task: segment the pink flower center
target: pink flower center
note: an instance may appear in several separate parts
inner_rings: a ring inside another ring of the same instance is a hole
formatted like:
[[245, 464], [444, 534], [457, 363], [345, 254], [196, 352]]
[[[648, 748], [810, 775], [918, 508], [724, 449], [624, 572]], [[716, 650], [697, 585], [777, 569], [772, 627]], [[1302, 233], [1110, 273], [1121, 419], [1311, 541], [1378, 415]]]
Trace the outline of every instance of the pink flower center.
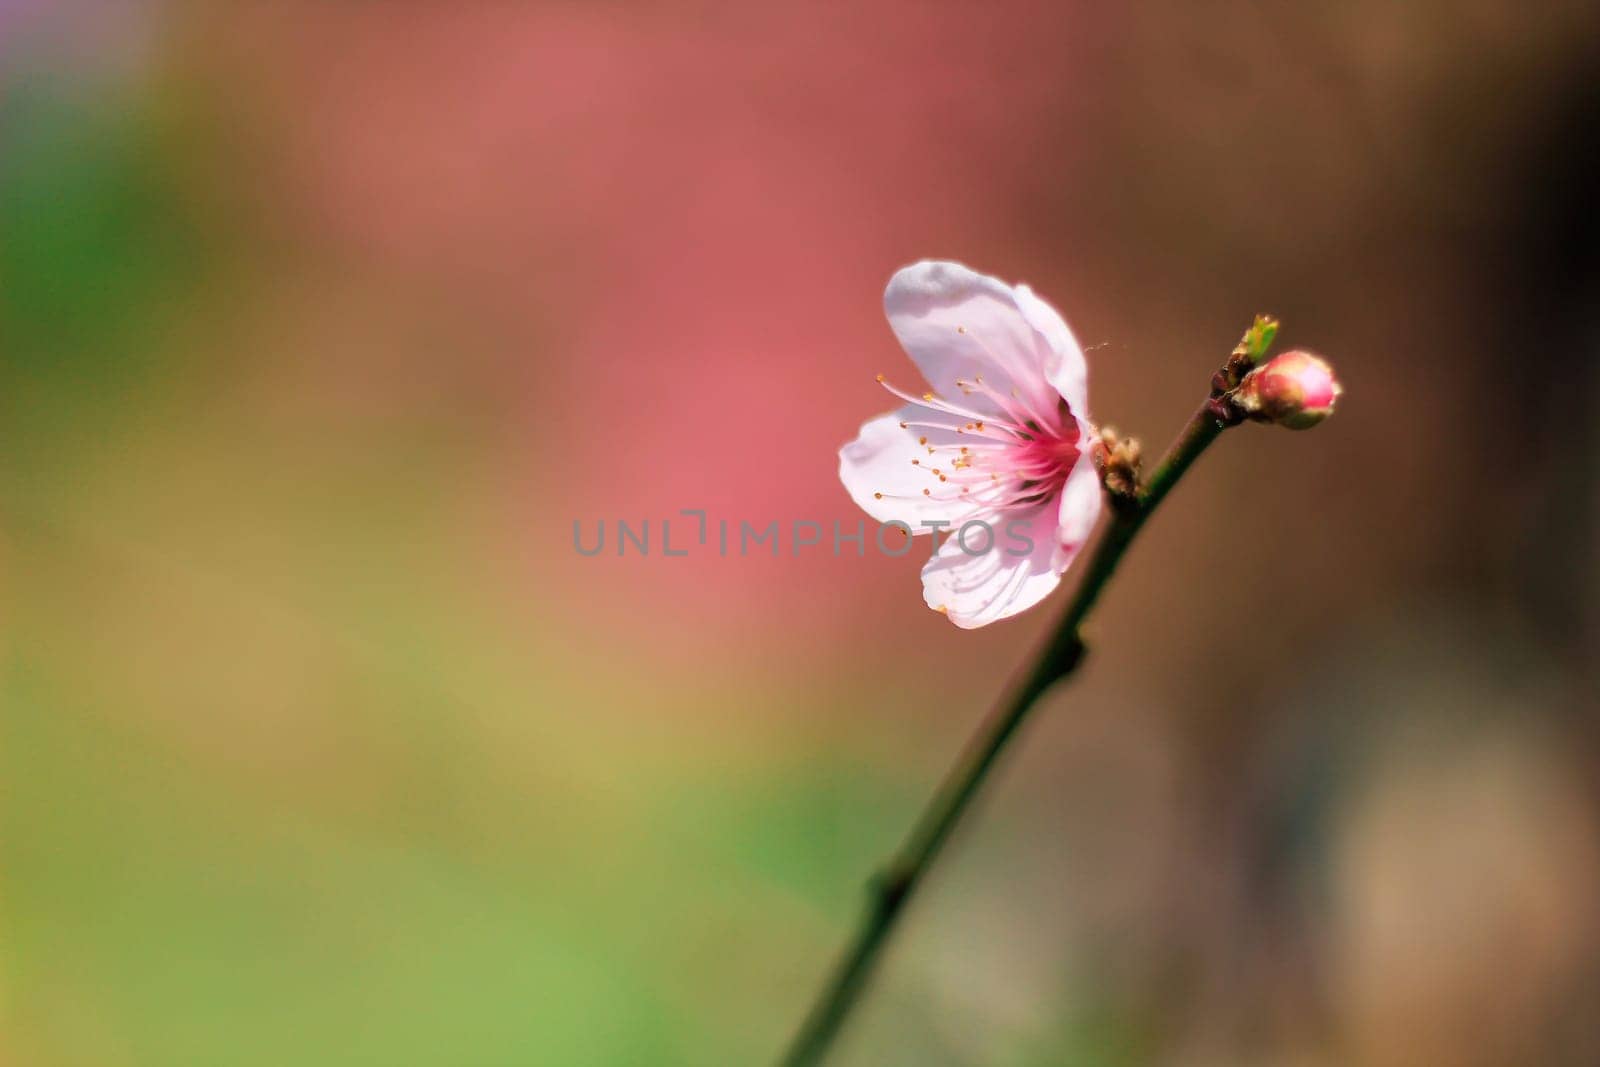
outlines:
[[[968, 505], [971, 515], [1031, 507], [1057, 496], [1082, 452], [1079, 425], [1063, 398], [1044, 407], [1012, 390], [1008, 396], [988, 385], [980, 375], [969, 381], [958, 379], [956, 384], [964, 396], [984, 396], [999, 413], [986, 415], [929, 392], [918, 399], [894, 387], [879, 374], [878, 381], [893, 394], [925, 410], [900, 423], [902, 428], [915, 432], [924, 454], [909, 461], [927, 472], [930, 481], [921, 496]], [[898, 494], [878, 493], [877, 497], [894, 499]]]

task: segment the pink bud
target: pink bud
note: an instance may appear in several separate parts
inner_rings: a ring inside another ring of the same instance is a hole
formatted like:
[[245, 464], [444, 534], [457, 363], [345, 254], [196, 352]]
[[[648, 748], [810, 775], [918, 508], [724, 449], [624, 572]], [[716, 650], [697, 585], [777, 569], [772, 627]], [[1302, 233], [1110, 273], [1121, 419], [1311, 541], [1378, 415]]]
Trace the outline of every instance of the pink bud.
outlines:
[[1317, 356], [1296, 350], [1279, 355], [1247, 374], [1232, 396], [1237, 407], [1251, 418], [1298, 430], [1314, 426], [1332, 414], [1342, 389], [1329, 365]]

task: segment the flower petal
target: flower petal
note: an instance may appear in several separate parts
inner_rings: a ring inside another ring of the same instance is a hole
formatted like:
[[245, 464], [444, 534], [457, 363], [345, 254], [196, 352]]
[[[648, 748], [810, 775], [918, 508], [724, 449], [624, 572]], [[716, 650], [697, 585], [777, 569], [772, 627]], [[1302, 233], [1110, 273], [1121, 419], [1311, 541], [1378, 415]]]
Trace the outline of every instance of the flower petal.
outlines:
[[[1056, 565], [1061, 571], [1065, 571], [1089, 538], [1102, 511], [1104, 499], [1100, 475], [1093, 462], [1091, 453], [1086, 450], [1080, 456], [1064, 484], [1059, 503], [1057, 532], [1058, 550]], [[1084, 430], [1086, 440], [1088, 431]]]
[[841, 448], [839, 478], [857, 505], [880, 523], [895, 521], [907, 523], [915, 534], [932, 532], [919, 524], [925, 520], [949, 522], [971, 511], [970, 506], [951, 498], [951, 494], [933, 473], [926, 447], [919, 443], [919, 437], [934, 433], [955, 438], [946, 431], [903, 429], [900, 424], [917, 413], [928, 414], [922, 409], [908, 407], [865, 422], [857, 438]]
[[1044, 338], [1050, 350], [1045, 367], [1046, 378], [1066, 402], [1072, 413], [1081, 418], [1088, 418], [1086, 361], [1081, 348], [1060, 314], [1023, 283], [1014, 288], [1018, 307], [1033, 329]]
[[[1081, 371], [1082, 356], [1057, 314], [1028, 292], [1031, 313], [1021, 307], [1018, 290], [955, 262], [923, 261], [897, 271], [885, 291], [885, 311], [893, 331], [935, 392], [983, 414], [1000, 415], [1000, 409], [993, 399], [978, 392], [964, 395], [958, 380], [969, 385], [981, 374], [985, 383], [1002, 396], [1016, 395], [1037, 414], [1054, 414], [1058, 395], [1048, 372], [1064, 363], [1052, 346], [1064, 333]], [[1039, 329], [1030, 317], [1030, 313], [1055, 334], [1054, 338]]]
[[993, 544], [978, 556], [968, 553], [981, 548], [988, 535], [975, 527], [969, 534], [966, 549], [953, 533], [922, 569], [925, 602], [932, 608], [945, 611], [952, 622], [965, 629], [977, 628], [1024, 611], [1046, 597], [1058, 586], [1064, 566], [1058, 566], [1058, 502], [1053, 498], [1027, 511], [986, 518], [994, 532]]

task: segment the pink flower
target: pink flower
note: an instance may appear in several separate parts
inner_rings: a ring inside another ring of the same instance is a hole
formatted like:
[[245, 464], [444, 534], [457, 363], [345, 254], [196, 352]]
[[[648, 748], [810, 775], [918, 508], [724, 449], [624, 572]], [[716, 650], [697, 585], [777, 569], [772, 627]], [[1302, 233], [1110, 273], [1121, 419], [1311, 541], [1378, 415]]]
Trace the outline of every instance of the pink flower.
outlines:
[[840, 479], [857, 504], [879, 522], [902, 521], [916, 534], [933, 532], [939, 522], [951, 534], [922, 569], [925, 601], [963, 628], [974, 628], [1019, 613], [1048, 596], [1087, 539], [1103, 507], [1099, 479], [1091, 457], [1096, 435], [1087, 413], [1086, 366], [1082, 352], [1060, 315], [1023, 284], [1013, 287], [952, 262], [924, 261], [896, 272], [885, 290], [885, 311], [893, 330], [932, 388], [918, 398], [884, 384], [907, 405], [864, 423], [858, 437], [840, 450]]
[[1333, 413], [1343, 390], [1331, 367], [1319, 357], [1305, 351], [1295, 350], [1281, 354], [1247, 374], [1234, 394], [1234, 402], [1251, 418], [1298, 430], [1317, 425]]

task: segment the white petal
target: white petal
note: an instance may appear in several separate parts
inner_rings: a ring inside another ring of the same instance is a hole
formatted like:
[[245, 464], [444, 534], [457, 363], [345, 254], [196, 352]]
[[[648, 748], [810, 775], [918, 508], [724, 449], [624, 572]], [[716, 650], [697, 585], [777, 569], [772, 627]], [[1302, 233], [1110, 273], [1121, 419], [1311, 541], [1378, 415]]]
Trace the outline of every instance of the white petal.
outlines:
[[1019, 309], [1035, 331], [1045, 339], [1050, 350], [1045, 369], [1046, 377], [1054, 388], [1067, 402], [1073, 414], [1081, 418], [1088, 418], [1087, 393], [1087, 366], [1081, 348], [1060, 314], [1025, 285], [1019, 285], [1014, 288]]
[[[1029, 293], [1026, 299], [1049, 312], [1048, 316], [1032, 313], [1058, 334], [1054, 341], [1037, 327], [1020, 305], [1018, 290], [954, 262], [923, 261], [897, 271], [885, 291], [885, 310], [892, 329], [936, 393], [982, 414], [999, 415], [995, 402], [979, 393], [964, 396], [957, 380], [970, 384], [980, 374], [986, 384], [1004, 396], [1014, 391], [1037, 413], [1054, 414], [1058, 395], [1049, 375], [1052, 368], [1059, 368], [1064, 360], [1052, 346], [1066, 330], [1059, 317]], [[1071, 350], [1081, 365], [1082, 355], [1071, 341]]]
[[930, 443], [942, 443], [943, 436], [955, 437], [944, 431], [902, 429], [900, 422], [919, 415], [925, 418], [929, 413], [924, 409], [910, 407], [874, 418], [863, 425], [857, 438], [840, 449], [840, 479], [856, 504], [879, 522], [901, 521], [911, 527], [913, 534], [930, 533], [933, 528], [920, 526], [921, 521], [948, 521], [971, 510], [969, 506], [951, 498], [951, 491], [932, 474], [931, 456], [917, 438], [938, 433], [939, 437], [930, 437]]
[[[1016, 614], [1042, 601], [1059, 583], [1063, 567], [1057, 567], [1059, 504], [1053, 498], [1028, 511], [985, 517], [995, 533], [994, 544], [983, 554], [971, 555], [953, 534], [922, 569], [925, 602], [932, 608], [945, 611], [952, 622], [963, 628], [976, 628]], [[966, 544], [974, 551], [984, 547], [985, 534], [974, 526]], [[1019, 557], [1009, 552], [1025, 550]]]
[[1099, 473], [1095, 467], [1090, 453], [1086, 451], [1080, 456], [1063, 487], [1059, 503], [1057, 532], [1058, 550], [1056, 565], [1064, 572], [1089, 538], [1101, 513], [1104, 499]]

